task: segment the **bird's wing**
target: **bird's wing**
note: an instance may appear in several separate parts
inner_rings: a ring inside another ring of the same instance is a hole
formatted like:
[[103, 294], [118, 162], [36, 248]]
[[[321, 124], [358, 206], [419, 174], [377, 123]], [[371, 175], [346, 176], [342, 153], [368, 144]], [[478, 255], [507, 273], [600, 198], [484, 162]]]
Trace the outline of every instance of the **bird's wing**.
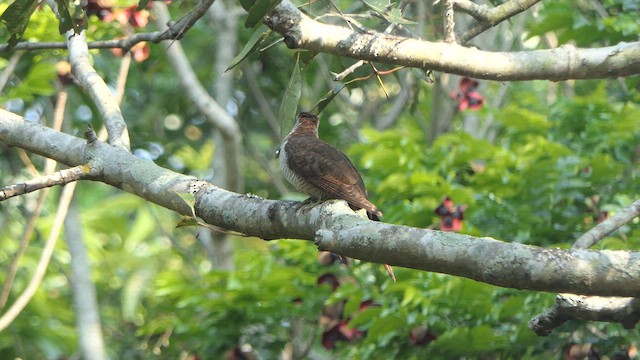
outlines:
[[[332, 198], [344, 199], [349, 203], [360, 208], [363, 208], [379, 216], [383, 215], [367, 198], [366, 190], [362, 178], [349, 159], [343, 153], [324, 142], [314, 137], [301, 136], [288, 139], [285, 146], [287, 153], [287, 160], [289, 168], [310, 183], [324, 192]], [[297, 151], [294, 149], [302, 149]]]

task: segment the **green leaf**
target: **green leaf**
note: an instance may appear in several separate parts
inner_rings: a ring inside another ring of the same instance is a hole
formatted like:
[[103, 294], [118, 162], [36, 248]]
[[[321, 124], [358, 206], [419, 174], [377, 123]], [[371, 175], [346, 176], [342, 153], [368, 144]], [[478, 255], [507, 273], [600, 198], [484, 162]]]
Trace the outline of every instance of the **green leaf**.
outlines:
[[390, 8], [390, 2], [383, 0], [370, 0], [366, 1], [362, 0], [365, 5], [379, 14], [387, 20], [388, 22], [393, 23], [410, 25], [411, 24], [416, 24], [416, 22], [403, 18], [400, 9], [396, 8]]
[[240, 0], [240, 3], [243, 9], [248, 12], [255, 3], [255, 1], [253, 0]]
[[69, 4], [67, 0], [56, 0], [59, 16], [59, 23], [58, 27], [60, 34], [63, 34], [74, 27], [74, 22], [72, 18], [71, 13], [69, 8]]
[[491, 327], [484, 325], [471, 328], [462, 327], [453, 329], [444, 333], [436, 340], [431, 344], [433, 351], [438, 351], [453, 357], [457, 357], [470, 354], [508, 348], [509, 344], [507, 335], [497, 335]]
[[185, 202], [190, 208], [193, 216], [195, 217], [195, 208], [194, 208], [196, 200], [195, 201], [195, 196], [191, 193], [187, 192], [183, 193], [180, 193], [176, 192], [177, 195], [182, 198]]
[[293, 71], [282, 100], [279, 111], [279, 116], [281, 123], [281, 137], [283, 138], [292, 126], [296, 115], [298, 104], [301, 94], [301, 78], [299, 56], [297, 56]]
[[368, 338], [372, 339], [389, 338], [389, 334], [390, 335], [394, 334], [405, 327], [405, 319], [397, 315], [393, 314], [388, 316], [379, 318], [375, 321], [369, 329], [367, 334]]
[[253, 27], [266, 15], [276, 6], [280, 3], [280, 0], [258, 0], [250, 9], [244, 24], [247, 29]]
[[324, 109], [335, 97], [340, 91], [346, 87], [346, 84], [340, 84], [336, 86], [331, 90], [322, 98], [315, 104], [311, 111], [312, 112], [318, 114], [320, 114]]
[[148, 4], [150, 0], [140, 0], [136, 9], [136, 11], [139, 11], [147, 7]]
[[28, 24], [30, 18], [37, 6], [38, 2], [37, 0], [17, 0], [10, 5], [0, 17], [0, 22], [4, 23], [8, 31], [11, 36], [8, 41], [9, 49], [15, 46], [20, 41], [21, 41]]
[[249, 40], [245, 45], [238, 55], [233, 59], [228, 67], [224, 72], [231, 70], [239, 64], [246, 58], [257, 50], [259, 45], [271, 34], [271, 30], [265, 29], [262, 25], [254, 32]]

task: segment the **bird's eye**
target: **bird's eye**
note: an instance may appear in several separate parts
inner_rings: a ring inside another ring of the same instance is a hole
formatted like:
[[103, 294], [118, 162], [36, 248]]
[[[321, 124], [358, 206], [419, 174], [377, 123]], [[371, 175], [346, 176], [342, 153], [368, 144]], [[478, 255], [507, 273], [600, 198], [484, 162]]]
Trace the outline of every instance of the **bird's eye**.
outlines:
[[275, 157], [278, 158], [279, 158], [280, 149], [279, 151], [279, 149], [275, 151]]

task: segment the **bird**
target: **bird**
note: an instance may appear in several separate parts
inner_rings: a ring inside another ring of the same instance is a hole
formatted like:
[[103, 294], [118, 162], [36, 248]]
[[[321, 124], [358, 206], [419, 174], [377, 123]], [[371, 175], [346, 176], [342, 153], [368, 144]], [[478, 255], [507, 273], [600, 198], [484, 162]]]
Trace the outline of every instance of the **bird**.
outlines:
[[296, 123], [291, 131], [285, 138], [279, 150], [280, 167], [286, 179], [299, 191], [308, 195], [320, 201], [331, 199], [344, 199], [354, 210], [365, 209], [370, 217], [378, 221], [383, 214], [368, 198], [363, 179], [346, 155], [327, 143], [319, 139], [318, 132], [319, 118], [311, 113], [301, 112], [296, 116]]
[[[296, 122], [293, 128], [285, 138], [277, 152], [283, 176], [298, 190], [320, 201], [331, 199], [341, 199], [346, 201], [353, 210], [365, 209], [370, 220], [379, 221], [383, 214], [368, 198], [364, 182], [360, 174], [346, 155], [327, 143], [321, 140], [318, 133], [319, 119], [316, 115], [306, 112], [300, 112], [296, 117]], [[395, 283], [395, 277], [389, 265], [384, 265]]]

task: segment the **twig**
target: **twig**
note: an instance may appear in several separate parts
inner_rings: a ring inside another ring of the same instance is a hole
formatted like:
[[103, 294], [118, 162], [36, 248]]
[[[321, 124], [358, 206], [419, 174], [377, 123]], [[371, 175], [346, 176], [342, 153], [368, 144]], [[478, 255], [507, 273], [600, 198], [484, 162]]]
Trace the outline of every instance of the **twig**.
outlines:
[[[126, 38], [115, 40], [95, 41], [88, 43], [88, 48], [93, 49], [100, 49], [121, 48], [124, 52], [128, 52], [132, 47], [138, 43], [147, 41], [149, 42], [158, 43], [164, 40], [179, 39], [189, 30], [198, 19], [204, 15], [214, 0], [204, 0], [191, 11], [163, 31], [159, 31], [135, 34]], [[67, 48], [67, 42], [22, 42], [17, 44], [10, 50], [35, 50], [58, 49], [63, 49]], [[0, 52], [9, 50], [9, 45], [0, 45]]]
[[454, 0], [444, 0], [444, 9], [445, 7], [444, 16], [444, 32], [445, 36], [444, 39], [445, 43], [451, 44], [456, 43], [455, 25], [454, 18], [454, 9], [453, 11]]
[[[120, 66], [116, 83], [116, 92], [114, 96], [116, 103], [120, 106], [122, 102], [124, 96], [127, 79], [132, 57], [130, 52], [126, 52], [123, 56]], [[107, 131], [106, 126], [103, 125], [98, 133], [98, 137], [101, 141], [105, 141], [108, 135]]]
[[8, 63], [2, 72], [0, 76], [0, 93], [4, 88], [20, 59], [25, 52], [19, 51], [12, 55]]
[[83, 164], [72, 168], [61, 170], [53, 174], [47, 175], [18, 184], [11, 185], [0, 189], [0, 201], [3, 201], [12, 197], [22, 195], [45, 188], [60, 185], [64, 185], [85, 178], [89, 173]]
[[351, 74], [360, 67], [367, 63], [366, 61], [360, 60], [338, 74], [332, 73], [333, 79], [335, 81], [341, 81], [347, 76]]
[[636, 217], [640, 215], [640, 200], [637, 200], [611, 217], [600, 223], [585, 233], [579, 238], [575, 242], [572, 247], [574, 249], [587, 249], [609, 234], [627, 223]]
[[130, 151], [130, 141], [127, 127], [117, 102], [107, 85], [92, 66], [86, 42], [86, 32], [74, 35], [74, 30], [69, 30], [66, 34], [69, 51], [69, 57], [73, 73], [84, 89], [91, 97], [94, 103], [99, 110], [108, 134], [108, 142], [125, 150]]
[[476, 22], [471, 24], [464, 32], [456, 34], [459, 43], [463, 44], [481, 33], [503, 21], [512, 17], [528, 9], [541, 0], [511, 0], [493, 8], [489, 9], [485, 5], [479, 6], [467, 0], [452, 0], [455, 7], [475, 18]]

